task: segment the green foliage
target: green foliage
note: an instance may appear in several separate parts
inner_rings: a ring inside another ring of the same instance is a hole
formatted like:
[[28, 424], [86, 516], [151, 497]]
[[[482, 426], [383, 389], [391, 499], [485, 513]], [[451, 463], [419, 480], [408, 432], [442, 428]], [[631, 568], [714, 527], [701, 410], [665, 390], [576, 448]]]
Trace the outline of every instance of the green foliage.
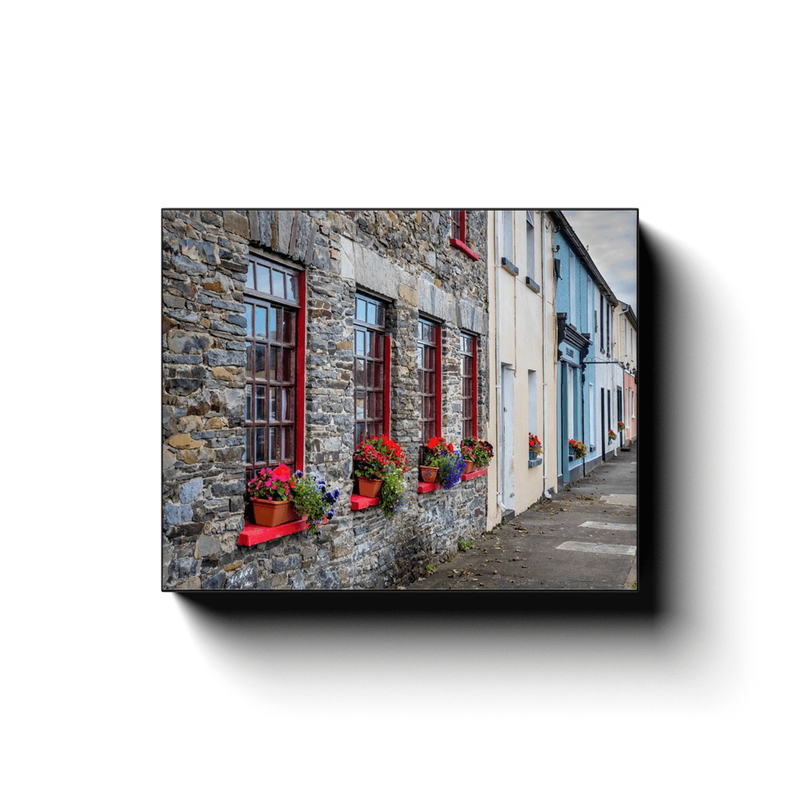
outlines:
[[427, 574], [430, 575], [436, 570], [435, 565], [431, 563], [431, 564], [426, 565], [425, 569], [426, 569]]
[[385, 517], [390, 518], [401, 512], [405, 505], [405, 481], [403, 471], [401, 468], [394, 466], [389, 466], [384, 474], [380, 497], [379, 506]]
[[[309, 525], [308, 531], [309, 535], [319, 533], [319, 527], [326, 518], [330, 520], [334, 515], [332, 509], [339, 494], [338, 489], [328, 493], [325, 481], [318, 477], [306, 474], [297, 481], [292, 492], [292, 504], [299, 515], [307, 517]], [[296, 475], [303, 475], [299, 471]]]
[[472, 547], [473, 541], [468, 539], [460, 538], [458, 542], [458, 551], [465, 551]]

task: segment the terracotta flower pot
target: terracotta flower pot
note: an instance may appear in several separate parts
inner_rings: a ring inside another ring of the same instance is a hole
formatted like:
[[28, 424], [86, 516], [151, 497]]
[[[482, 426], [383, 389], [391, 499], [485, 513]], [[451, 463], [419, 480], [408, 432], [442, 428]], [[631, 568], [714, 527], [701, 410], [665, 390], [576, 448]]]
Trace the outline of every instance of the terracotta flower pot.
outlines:
[[465, 464], [464, 474], [474, 471], [474, 462], [472, 461], [466, 461]]
[[424, 466], [420, 466], [422, 481], [426, 482], [435, 483], [437, 478], [438, 471], [438, 467]]
[[362, 477], [358, 477], [358, 494], [364, 497], [374, 498], [379, 496], [382, 487], [383, 481], [382, 479], [367, 479]]
[[291, 505], [291, 500], [279, 501], [267, 500], [252, 498], [253, 512], [256, 525], [271, 527], [278, 526], [299, 519], [299, 517]]

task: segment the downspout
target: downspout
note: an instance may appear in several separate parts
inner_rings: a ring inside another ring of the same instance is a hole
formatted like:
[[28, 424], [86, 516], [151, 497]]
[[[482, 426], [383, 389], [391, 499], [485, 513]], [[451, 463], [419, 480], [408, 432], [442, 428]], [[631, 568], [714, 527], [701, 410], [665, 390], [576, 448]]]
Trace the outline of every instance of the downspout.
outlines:
[[498, 458], [496, 462], [498, 472], [497, 493], [496, 503], [501, 510], [501, 515], [510, 510], [502, 503], [502, 487], [504, 482], [499, 456], [505, 452], [504, 427], [501, 423], [502, 417], [501, 364], [501, 323], [500, 290], [500, 259], [498, 255], [498, 240], [497, 211], [493, 211], [492, 215], [494, 226], [494, 243], [493, 252], [495, 264], [495, 307], [496, 315], [495, 319], [496, 337], [496, 398], [496, 418], [498, 449]]
[[543, 462], [543, 496], [550, 500], [551, 495], [547, 488], [547, 438], [548, 428], [547, 423], [548, 389], [548, 382], [547, 377], [549, 373], [548, 352], [547, 344], [548, 340], [548, 316], [547, 309], [548, 287], [548, 270], [546, 240], [547, 230], [547, 224], [545, 212], [539, 212], [541, 221], [541, 235], [540, 239], [542, 263], [542, 344], [542, 371], [543, 375], [542, 388], [543, 424], [542, 434]]

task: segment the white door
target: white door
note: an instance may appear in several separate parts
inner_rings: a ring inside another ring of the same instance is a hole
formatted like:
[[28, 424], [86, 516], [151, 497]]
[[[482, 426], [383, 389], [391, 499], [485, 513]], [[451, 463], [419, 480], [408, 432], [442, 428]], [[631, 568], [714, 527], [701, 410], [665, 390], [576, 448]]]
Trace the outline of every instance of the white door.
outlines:
[[514, 378], [512, 366], [504, 364], [502, 370], [502, 426], [503, 430], [502, 449], [500, 460], [501, 473], [500, 480], [502, 504], [510, 510], [514, 510], [513, 452], [514, 432]]

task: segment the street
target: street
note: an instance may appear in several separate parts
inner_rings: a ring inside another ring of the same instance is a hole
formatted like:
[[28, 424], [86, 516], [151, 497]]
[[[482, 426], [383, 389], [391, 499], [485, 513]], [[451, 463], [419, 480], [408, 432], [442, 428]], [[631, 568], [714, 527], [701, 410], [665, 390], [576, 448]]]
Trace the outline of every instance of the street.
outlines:
[[462, 543], [466, 549], [445, 560], [428, 565], [429, 574], [406, 588], [412, 590], [453, 589], [484, 589], [606, 590], [635, 589], [637, 552], [636, 503], [637, 448], [635, 443], [630, 451], [624, 451], [566, 489], [538, 503], [471, 543]]

